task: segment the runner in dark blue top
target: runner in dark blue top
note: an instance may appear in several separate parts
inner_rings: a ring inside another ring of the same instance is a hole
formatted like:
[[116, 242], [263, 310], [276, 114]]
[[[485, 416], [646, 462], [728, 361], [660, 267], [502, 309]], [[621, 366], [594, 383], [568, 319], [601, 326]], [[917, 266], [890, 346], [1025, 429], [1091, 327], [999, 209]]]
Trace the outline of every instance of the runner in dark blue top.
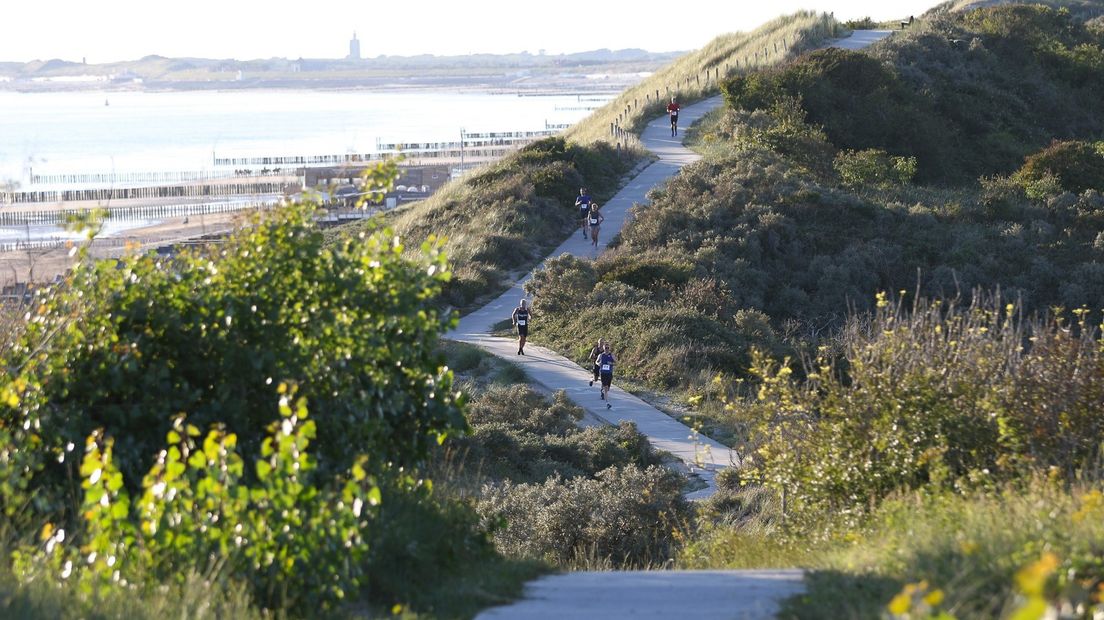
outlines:
[[581, 187], [579, 191], [580, 195], [576, 200], [576, 205], [579, 210], [579, 217], [581, 220], [581, 224], [584, 240], [588, 237], [589, 228], [588, 221], [588, 215], [592, 199], [585, 187]]
[[602, 385], [601, 398], [607, 402], [607, 409], [612, 408], [608, 395], [612, 380], [615, 359], [608, 344], [604, 347], [604, 352], [598, 357], [597, 364]]

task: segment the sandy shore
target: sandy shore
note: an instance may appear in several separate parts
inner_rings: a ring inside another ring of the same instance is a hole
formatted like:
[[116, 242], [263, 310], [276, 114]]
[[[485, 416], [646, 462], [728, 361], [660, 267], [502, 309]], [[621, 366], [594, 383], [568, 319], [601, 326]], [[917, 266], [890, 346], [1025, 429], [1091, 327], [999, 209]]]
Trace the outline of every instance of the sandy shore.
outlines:
[[[208, 234], [231, 231], [249, 211], [236, 212], [164, 219], [156, 224], [128, 230], [119, 235], [93, 240], [90, 253], [94, 258], [111, 258], [120, 256], [126, 252], [144, 251], [158, 247], [201, 237]], [[72, 267], [76, 259], [66, 247], [0, 252], [0, 286], [8, 286], [20, 282], [44, 282], [64, 273]]]

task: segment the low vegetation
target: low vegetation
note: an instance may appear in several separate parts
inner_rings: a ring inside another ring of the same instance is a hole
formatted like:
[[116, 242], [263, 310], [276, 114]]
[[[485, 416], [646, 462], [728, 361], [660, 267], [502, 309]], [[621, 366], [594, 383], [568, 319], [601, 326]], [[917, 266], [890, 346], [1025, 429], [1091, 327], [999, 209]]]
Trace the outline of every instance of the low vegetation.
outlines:
[[[650, 120], [664, 113], [671, 96], [677, 96], [684, 105], [717, 93], [719, 84], [732, 75], [781, 63], [822, 44], [827, 40], [844, 34], [844, 29], [831, 16], [808, 11], [802, 11], [770, 21], [751, 32], [731, 33], [717, 37], [701, 49], [686, 55], [653, 74], [635, 86], [626, 90], [615, 99], [569, 129], [566, 134], [567, 139], [587, 144], [602, 141], [613, 143], [621, 142], [633, 148], [638, 144], [632, 134], [638, 134]], [[611, 126], [624, 130], [618, 134], [611, 133]]]
[[746, 379], [748, 344], [780, 356], [808, 353], [819, 338], [841, 328], [848, 313], [872, 311], [876, 292], [908, 290], [929, 298], [968, 295], [973, 289], [1000, 290], [1029, 314], [1052, 306], [1104, 308], [1104, 273], [1098, 268], [1104, 230], [1104, 186], [1094, 186], [1100, 162], [1095, 142], [1041, 143], [1040, 150], [1018, 168], [981, 170], [982, 178], [960, 186], [920, 185], [923, 153], [889, 151], [873, 146], [887, 140], [867, 140], [859, 151], [834, 142], [826, 126], [811, 122], [810, 98], [787, 95], [762, 99], [762, 108], [747, 110], [754, 85], [791, 77], [815, 92], [838, 92], [823, 71], [864, 76], [889, 71], [862, 54], [825, 49], [758, 78], [755, 73], [730, 84], [729, 110], [695, 133], [709, 158], [688, 168], [652, 195], [652, 205], [637, 209], [612, 250], [593, 263], [563, 259], [552, 262], [529, 283], [543, 326], [533, 337], [577, 359], [585, 351], [576, 334], [608, 335], [616, 338], [622, 370], [649, 386], [703, 391], [717, 372]]
[[797, 101], [810, 124], [821, 127], [829, 141], [839, 149], [882, 149], [893, 155], [916, 156], [918, 181], [960, 184], [984, 175], [1009, 174], [1021, 165], [1025, 156], [1044, 147], [1053, 139], [1101, 136], [1104, 129], [1104, 33], [1057, 11], [1038, 5], [1014, 5], [934, 16], [864, 53], [830, 49], [807, 55], [793, 63], [764, 71], [735, 77], [722, 85], [730, 107], [751, 112]]
[[1093, 60], [1104, 42], [1096, 25], [1047, 7], [1011, 5], [954, 13], [938, 10], [866, 53], [822, 49], [777, 67], [736, 76], [725, 84], [727, 106], [692, 132], [703, 159], [651, 194], [605, 255], [592, 262], [563, 257], [550, 261], [528, 284], [542, 322], [533, 339], [582, 362], [586, 349], [579, 336], [612, 338], [622, 372], [646, 386], [673, 393], [704, 429], [735, 444], [747, 460], [721, 478], [722, 491], [700, 507], [677, 560], [686, 567], [814, 567], [808, 595], [791, 600], [784, 617], [1039, 617], [1045, 613], [1091, 618], [1102, 606], [1099, 519], [1101, 439], [1104, 435], [1101, 253], [1104, 247], [1101, 75]]
[[444, 239], [444, 248], [456, 266], [452, 280], [445, 286], [442, 297], [445, 302], [460, 309], [472, 309], [491, 295], [500, 293], [522, 273], [532, 268], [578, 227], [576, 201], [580, 187], [587, 187], [599, 203], [613, 195], [623, 174], [635, 163], [636, 157], [626, 153], [617, 154], [610, 145], [603, 143], [583, 146], [557, 138], [548, 138], [532, 144], [498, 162], [451, 183], [429, 199], [396, 212], [389, 222], [403, 238], [420, 239], [435, 235]]
[[[449, 184], [428, 200], [397, 210], [388, 222], [404, 238], [420, 239], [432, 234], [445, 240], [444, 248], [456, 265], [452, 280], [444, 286], [442, 301], [465, 312], [497, 295], [561, 243], [578, 224], [574, 202], [579, 187], [586, 186], [600, 204], [614, 194], [623, 175], [646, 156], [629, 134], [662, 112], [671, 95], [678, 95], [686, 103], [717, 91], [719, 80], [738, 70], [776, 63], [841, 32], [829, 16], [803, 12], [768, 23], [754, 32], [725, 35], [648, 78], [566, 132], [565, 137], [542, 140], [483, 169]], [[357, 234], [359, 224], [336, 228], [334, 236]], [[611, 122], [623, 129], [616, 136], [610, 133]], [[656, 90], [663, 95], [657, 102]]]
[[560, 568], [612, 569], [662, 565], [671, 559], [676, 545], [674, 532], [687, 526], [690, 506], [681, 498], [686, 479], [666, 466], [633, 424], [579, 426], [584, 413], [561, 392], [549, 399], [524, 385], [515, 383], [513, 366], [465, 344], [448, 344], [449, 359], [472, 398], [468, 411], [471, 434], [446, 441], [437, 462], [443, 473], [435, 478], [455, 495], [475, 497], [475, 508], [500, 553], [519, 560], [538, 560]]

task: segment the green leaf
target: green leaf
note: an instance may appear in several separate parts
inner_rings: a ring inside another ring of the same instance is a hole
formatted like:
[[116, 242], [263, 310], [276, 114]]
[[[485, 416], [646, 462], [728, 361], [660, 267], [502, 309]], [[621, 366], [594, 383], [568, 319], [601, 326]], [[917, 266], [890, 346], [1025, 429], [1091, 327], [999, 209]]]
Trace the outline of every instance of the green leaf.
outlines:
[[166, 480], [170, 481], [179, 477], [187, 470], [185, 464], [178, 461], [167, 463], [166, 470]]
[[1022, 606], [1018, 609], [1010, 616], [1009, 620], [1039, 620], [1044, 617], [1047, 611], [1047, 604], [1042, 598], [1031, 598]]
[[127, 503], [120, 501], [116, 501], [111, 507], [111, 514], [112, 518], [118, 521], [126, 519], [129, 513]]
[[188, 460], [188, 465], [196, 469], [204, 469], [207, 465], [207, 455], [202, 451], [195, 451]]
[[258, 460], [256, 464], [256, 471], [259, 479], [263, 481], [263, 480], [267, 479], [272, 470], [272, 467], [268, 461], [264, 460]]

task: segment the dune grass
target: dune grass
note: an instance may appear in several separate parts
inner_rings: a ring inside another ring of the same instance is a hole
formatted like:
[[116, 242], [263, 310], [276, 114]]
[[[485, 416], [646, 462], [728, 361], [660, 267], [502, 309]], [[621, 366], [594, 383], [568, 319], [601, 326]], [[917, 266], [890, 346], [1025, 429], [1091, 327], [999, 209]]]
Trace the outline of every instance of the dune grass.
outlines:
[[[779, 17], [748, 33], [732, 33], [719, 36], [701, 49], [686, 55], [655, 73], [567, 130], [565, 138], [584, 144], [599, 141], [622, 142], [629, 148], [638, 147], [639, 142], [632, 134], [639, 133], [649, 120], [664, 113], [666, 105], [674, 95], [683, 105], [719, 93], [719, 83], [737, 73], [770, 66], [787, 60], [844, 33], [842, 26], [827, 14], [803, 11], [787, 16]], [[611, 125], [622, 129], [619, 135], [611, 130]]]

